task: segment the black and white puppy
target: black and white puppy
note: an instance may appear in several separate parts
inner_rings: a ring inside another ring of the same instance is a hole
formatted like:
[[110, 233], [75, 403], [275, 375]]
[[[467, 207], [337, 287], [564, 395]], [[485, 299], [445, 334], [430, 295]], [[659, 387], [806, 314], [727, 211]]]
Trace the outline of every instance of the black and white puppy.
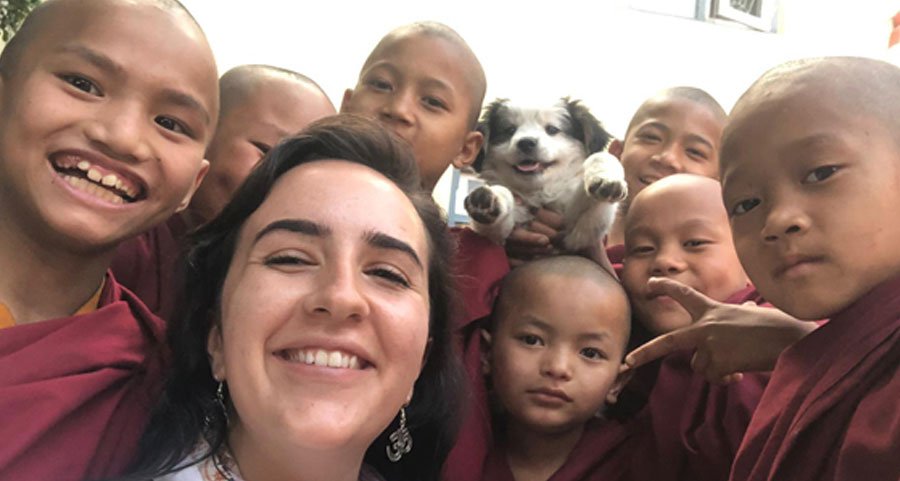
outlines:
[[562, 246], [565, 251], [575, 252], [596, 246], [611, 226], [616, 212], [617, 202], [626, 198], [627, 190], [623, 169], [618, 159], [604, 150], [611, 139], [598, 120], [578, 101], [563, 98], [551, 106], [533, 108], [517, 105], [505, 99], [495, 101], [486, 107], [478, 127], [485, 137], [485, 145], [472, 167], [487, 184], [471, 192], [465, 200], [465, 207], [472, 221], [474, 230], [500, 244], [504, 243], [514, 227], [533, 221], [532, 208], [545, 208], [561, 213], [564, 219]]

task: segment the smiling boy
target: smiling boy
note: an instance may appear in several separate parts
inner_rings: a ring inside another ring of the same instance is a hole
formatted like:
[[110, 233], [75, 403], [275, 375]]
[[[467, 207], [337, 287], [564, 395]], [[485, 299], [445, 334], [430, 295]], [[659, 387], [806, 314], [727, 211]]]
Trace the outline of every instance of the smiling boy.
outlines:
[[207, 168], [202, 154], [213, 133], [218, 107], [215, 61], [201, 29], [179, 3], [166, 1], [62, 0], [44, 2], [31, 14], [0, 57], [0, 216], [0, 262], [5, 274], [0, 284], [0, 411], [6, 414], [0, 426], [0, 479], [77, 480], [115, 475], [129, 463], [160, 381], [162, 325], [133, 294], [121, 288], [107, 270], [119, 242], [167, 219], [177, 208], [186, 206]]
[[751, 279], [766, 299], [791, 315], [806, 320], [830, 318], [829, 322], [785, 350], [778, 360], [769, 385], [752, 420], [733, 467], [731, 480], [897, 480], [900, 476], [897, 448], [900, 444], [900, 378], [897, 374], [900, 355], [900, 224], [895, 220], [900, 188], [900, 68], [883, 62], [858, 58], [826, 58], [787, 63], [765, 73], [737, 102], [723, 137], [722, 162], [723, 197], [729, 213], [737, 252]]

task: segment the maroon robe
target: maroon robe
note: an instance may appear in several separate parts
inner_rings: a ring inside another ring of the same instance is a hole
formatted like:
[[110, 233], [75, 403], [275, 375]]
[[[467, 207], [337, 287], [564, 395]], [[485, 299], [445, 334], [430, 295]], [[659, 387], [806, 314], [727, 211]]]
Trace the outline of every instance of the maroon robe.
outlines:
[[624, 258], [626, 253], [624, 244], [617, 244], [619, 245], [608, 246], [606, 249], [606, 254], [617, 276], [621, 279], [622, 275]]
[[[614, 481], [622, 479], [627, 468], [627, 461], [630, 457], [629, 434], [631, 430], [627, 424], [612, 420], [595, 419], [588, 422], [581, 438], [564, 463], [547, 481]], [[505, 449], [501, 444], [490, 453], [486, 461], [481, 480], [486, 481], [515, 481], [508, 463]]]
[[164, 323], [150, 312], [132, 293], [123, 289], [108, 272], [97, 310], [90, 313], [14, 326], [0, 331], [0, 479], [23, 481], [77, 481], [118, 475], [128, 466], [136, 452], [138, 440], [161, 391], [163, 373]]
[[137, 295], [152, 312], [165, 320], [170, 320], [174, 312], [178, 289], [177, 262], [181, 253], [182, 241], [189, 229], [179, 214], [175, 214], [166, 222], [119, 245], [111, 265], [111, 269], [120, 283]]
[[462, 357], [468, 380], [468, 389], [462, 425], [455, 445], [449, 455], [444, 468], [444, 479], [456, 481], [480, 481], [481, 469], [492, 442], [488, 398], [481, 369], [481, 340], [478, 321], [490, 315], [502, 279], [509, 270], [509, 263], [504, 248], [468, 229], [452, 229], [458, 248], [454, 263], [458, 288], [461, 295], [463, 313], [457, 319], [455, 330], [462, 347]]
[[782, 353], [735, 461], [730, 480], [737, 481], [787, 480], [794, 481], [897, 481], [900, 477], [900, 347], [900, 276], [880, 285]]

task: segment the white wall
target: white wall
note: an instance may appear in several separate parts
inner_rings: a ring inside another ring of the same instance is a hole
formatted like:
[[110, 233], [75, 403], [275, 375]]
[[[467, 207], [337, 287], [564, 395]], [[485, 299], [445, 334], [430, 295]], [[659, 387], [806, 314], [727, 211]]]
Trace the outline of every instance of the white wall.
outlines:
[[[384, 0], [380, 1], [208, 0], [183, 0], [207, 32], [222, 71], [242, 63], [268, 63], [300, 71], [318, 81], [337, 105], [344, 89], [354, 85], [360, 66], [377, 40], [393, 27], [416, 20], [436, 20], [448, 24], [466, 38], [484, 65], [488, 80], [487, 100], [497, 97], [534, 98], [569, 95], [583, 100], [614, 134], [621, 136], [635, 108], [653, 92], [672, 85], [694, 85], [708, 90], [728, 109], [759, 73], [787, 59], [823, 55], [855, 55], [886, 58], [891, 18], [900, 6], [895, 0], [782, 0], [781, 35], [759, 33], [736, 27], [649, 13], [629, 8], [629, 0], [615, 0], [527, 2], [506, 0]], [[435, 196], [445, 200], [447, 187], [441, 186]]]

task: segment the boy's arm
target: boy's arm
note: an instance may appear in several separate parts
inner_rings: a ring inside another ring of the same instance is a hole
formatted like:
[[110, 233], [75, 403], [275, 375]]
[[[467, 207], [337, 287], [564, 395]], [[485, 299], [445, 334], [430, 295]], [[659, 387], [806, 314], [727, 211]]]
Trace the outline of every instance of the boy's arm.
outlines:
[[736, 305], [714, 301], [690, 287], [670, 279], [654, 278], [649, 283], [651, 290], [671, 297], [684, 307], [692, 316], [693, 324], [658, 337], [629, 353], [625, 361], [632, 369], [679, 350], [690, 349], [695, 350], [691, 363], [693, 370], [702, 373], [710, 382], [728, 382], [739, 379], [743, 371], [768, 371], [773, 369], [776, 361], [783, 350], [816, 328], [817, 323], [800, 321], [774, 308], [761, 307], [751, 303]]

